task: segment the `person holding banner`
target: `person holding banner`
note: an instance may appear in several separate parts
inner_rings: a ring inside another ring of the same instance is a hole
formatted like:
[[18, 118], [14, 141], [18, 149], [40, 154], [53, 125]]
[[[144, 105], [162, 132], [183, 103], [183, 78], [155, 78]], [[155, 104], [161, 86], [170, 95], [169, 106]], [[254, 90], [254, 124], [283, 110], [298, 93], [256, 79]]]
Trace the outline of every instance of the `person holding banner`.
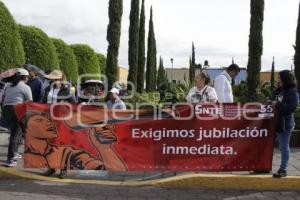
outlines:
[[277, 98], [277, 101], [273, 102], [278, 113], [277, 134], [277, 136], [281, 153], [281, 164], [279, 170], [272, 176], [275, 178], [280, 178], [288, 176], [286, 171], [288, 164], [290, 150], [289, 145], [290, 138], [293, 130], [295, 126], [294, 113], [296, 111], [299, 100], [299, 96], [297, 91], [295, 82], [295, 78], [292, 72], [288, 70], [284, 70], [279, 73], [279, 77], [280, 93]]
[[205, 72], [200, 72], [195, 78], [195, 87], [191, 88], [186, 98], [186, 100], [190, 103], [210, 102], [215, 103], [219, 100], [218, 99], [216, 92], [214, 88], [208, 85], [209, 84], [211, 80], [208, 74], [204, 73]]

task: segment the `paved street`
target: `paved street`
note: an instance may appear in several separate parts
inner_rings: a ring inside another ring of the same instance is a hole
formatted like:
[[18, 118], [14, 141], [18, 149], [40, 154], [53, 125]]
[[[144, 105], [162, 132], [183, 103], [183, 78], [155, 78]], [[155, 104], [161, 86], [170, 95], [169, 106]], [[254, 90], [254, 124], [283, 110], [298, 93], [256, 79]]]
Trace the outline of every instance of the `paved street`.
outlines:
[[146, 187], [140, 187], [104, 186], [69, 184], [53, 183], [38, 181], [12, 180], [0, 180], [0, 199], [3, 200], [51, 200], [55, 199], [60, 200], [70, 199], [75, 200], [87, 199], [104, 200], [139, 200], [137, 199], [146, 200], [154, 200], [199, 199], [224, 199], [228, 200], [235, 199], [253, 199], [257, 200], [262, 199], [291, 200], [300, 199], [300, 191], [244, 191], [222, 190], [212, 190], [190, 189], [177, 189]]

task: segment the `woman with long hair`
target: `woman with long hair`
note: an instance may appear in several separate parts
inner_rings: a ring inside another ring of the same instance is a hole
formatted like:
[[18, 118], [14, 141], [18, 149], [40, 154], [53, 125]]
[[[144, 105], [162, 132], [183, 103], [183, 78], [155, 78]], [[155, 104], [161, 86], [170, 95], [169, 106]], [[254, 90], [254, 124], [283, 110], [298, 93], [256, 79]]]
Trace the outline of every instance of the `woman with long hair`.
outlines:
[[209, 85], [211, 81], [211, 80], [208, 74], [203, 72], [201, 72], [195, 76], [195, 87], [191, 88], [186, 98], [186, 100], [190, 103], [194, 103], [207, 102], [216, 103], [218, 100], [217, 94], [214, 88], [210, 86]]
[[290, 151], [289, 144], [290, 138], [293, 130], [295, 126], [294, 113], [296, 111], [299, 99], [298, 91], [297, 91], [296, 87], [294, 74], [288, 70], [284, 70], [279, 73], [279, 80], [280, 92], [277, 99], [274, 103], [276, 110], [278, 113], [278, 120], [276, 132], [277, 132], [277, 137], [279, 142], [279, 146], [281, 154], [281, 164], [279, 170], [272, 176], [275, 178], [281, 178], [287, 176], [287, 169]]
[[5, 88], [3, 104], [3, 108], [2, 112], [4, 120], [7, 122], [11, 130], [9, 142], [7, 160], [4, 164], [8, 167], [15, 167], [17, 164], [17, 159], [22, 156], [17, 153], [18, 147], [18, 142], [21, 136], [21, 131], [19, 131], [19, 127], [18, 120], [14, 111], [13, 107], [16, 105], [21, 104], [27, 101], [32, 101], [32, 93], [30, 87], [26, 83], [28, 80], [29, 74], [27, 70], [20, 68], [17, 72], [12, 79], [11, 83]]

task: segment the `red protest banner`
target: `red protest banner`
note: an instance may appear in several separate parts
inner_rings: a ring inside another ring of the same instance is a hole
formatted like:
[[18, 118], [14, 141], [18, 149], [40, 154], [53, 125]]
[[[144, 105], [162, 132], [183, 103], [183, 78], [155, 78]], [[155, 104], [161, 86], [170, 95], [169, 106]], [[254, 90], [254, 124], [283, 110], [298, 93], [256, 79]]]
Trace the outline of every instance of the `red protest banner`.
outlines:
[[269, 105], [256, 104], [192, 105], [176, 105], [173, 110], [164, 110], [160, 114], [148, 110], [126, 111], [112, 111], [93, 106], [61, 105], [45, 105], [29, 103], [15, 108], [25, 133], [24, 166], [28, 168], [43, 168], [47, 167], [65, 169], [90, 169], [94, 170], [103, 169], [115, 171], [160, 170], [191, 171], [237, 171], [260, 170], [271, 170], [275, 130], [273, 107]]

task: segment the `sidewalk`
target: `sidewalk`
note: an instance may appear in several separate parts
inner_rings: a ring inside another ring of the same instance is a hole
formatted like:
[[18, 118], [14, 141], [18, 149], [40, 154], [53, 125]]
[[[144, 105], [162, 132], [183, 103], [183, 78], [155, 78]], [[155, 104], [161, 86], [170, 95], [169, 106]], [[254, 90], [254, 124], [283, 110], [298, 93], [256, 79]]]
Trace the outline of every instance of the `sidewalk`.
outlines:
[[[243, 188], [255, 189], [255, 187], [261, 184], [270, 189], [278, 187], [273, 184], [283, 185], [283, 181], [285, 181], [284, 185], [292, 189], [296, 188], [300, 189], [300, 148], [292, 148], [291, 153], [288, 170], [289, 177], [281, 180], [275, 180], [271, 178], [271, 174], [261, 175], [250, 175], [249, 172], [214, 173], [209, 173], [203, 172], [199, 173], [191, 172], [122, 172], [92, 171], [69, 171], [68, 174], [67, 179], [62, 180], [55, 178], [51, 178], [40, 176], [46, 169], [24, 169], [22, 166], [22, 160], [19, 161], [16, 170], [1, 167], [0, 172], [0, 179], [1, 177], [1, 171], [9, 173], [22, 178], [54, 181], [63, 182], [88, 183], [106, 185], [152, 185], [176, 187], [184, 187], [189, 184], [192, 187], [204, 187], [215, 188], [219, 186], [223, 188], [230, 188], [235, 187], [233, 182], [236, 182], [236, 187]], [[8, 139], [8, 134], [0, 133], [0, 167], [6, 158]], [[276, 149], [274, 154], [273, 165], [273, 172], [278, 170], [280, 162], [280, 155], [278, 150]], [[245, 182], [244, 186], [242, 182]]]

